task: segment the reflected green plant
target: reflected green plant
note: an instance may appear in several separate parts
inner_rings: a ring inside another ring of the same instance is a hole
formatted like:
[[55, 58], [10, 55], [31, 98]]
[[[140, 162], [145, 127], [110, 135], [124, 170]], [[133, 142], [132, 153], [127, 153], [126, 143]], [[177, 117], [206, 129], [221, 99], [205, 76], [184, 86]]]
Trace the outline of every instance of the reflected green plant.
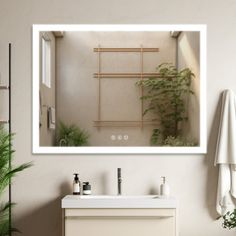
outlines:
[[56, 144], [58, 146], [87, 146], [88, 144], [88, 140], [89, 136], [88, 132], [83, 130], [79, 127], [75, 125], [67, 125], [62, 122], [59, 122], [59, 126], [57, 131]]
[[174, 137], [174, 139], [179, 140], [182, 133], [180, 132], [182, 131], [179, 127], [180, 122], [184, 122], [188, 121], [188, 117], [186, 114], [186, 104], [185, 100], [189, 95], [193, 95], [195, 93], [189, 88], [191, 87], [192, 79], [194, 76], [193, 72], [188, 68], [178, 71], [177, 68], [170, 63], [164, 63], [159, 65], [156, 69], [159, 74], [158, 78], [153, 77], [146, 80], [139, 80], [136, 85], [143, 87], [146, 95], [142, 96], [141, 99], [148, 102], [148, 107], [144, 111], [143, 116], [150, 112], [155, 113], [155, 118], [153, 118], [153, 121], [159, 121], [161, 126], [154, 129], [151, 138], [151, 145], [165, 145], [166, 142], [168, 142], [168, 137]]

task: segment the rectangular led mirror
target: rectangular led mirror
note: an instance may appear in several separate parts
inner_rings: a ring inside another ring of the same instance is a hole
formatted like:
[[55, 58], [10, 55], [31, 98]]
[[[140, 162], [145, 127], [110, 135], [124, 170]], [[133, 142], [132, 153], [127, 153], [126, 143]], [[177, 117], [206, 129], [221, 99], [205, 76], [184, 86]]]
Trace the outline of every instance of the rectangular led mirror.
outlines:
[[206, 25], [33, 25], [33, 153], [46, 153], [109, 154], [122, 154], [195, 153], [206, 153]]

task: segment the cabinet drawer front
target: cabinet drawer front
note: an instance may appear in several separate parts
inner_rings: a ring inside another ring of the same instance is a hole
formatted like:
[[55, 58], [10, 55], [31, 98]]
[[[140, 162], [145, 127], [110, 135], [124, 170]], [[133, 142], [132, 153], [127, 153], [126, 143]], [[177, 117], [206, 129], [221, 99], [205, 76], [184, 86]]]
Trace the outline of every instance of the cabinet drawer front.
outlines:
[[87, 217], [67, 219], [65, 221], [65, 236], [117, 236], [146, 236], [144, 235], [153, 236], [175, 236], [175, 219], [172, 217], [158, 219], [154, 217], [150, 218], [143, 217], [130, 217], [129, 218], [123, 217], [116, 218], [112, 217]]
[[66, 218], [75, 217], [98, 217], [96, 216], [103, 217], [175, 217], [175, 209], [65, 209], [65, 216]]

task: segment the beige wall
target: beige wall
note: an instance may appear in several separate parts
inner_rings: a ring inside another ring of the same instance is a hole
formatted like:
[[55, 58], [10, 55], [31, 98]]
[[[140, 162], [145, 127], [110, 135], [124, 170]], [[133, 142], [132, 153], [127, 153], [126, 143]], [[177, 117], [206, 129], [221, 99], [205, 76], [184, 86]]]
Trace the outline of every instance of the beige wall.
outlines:
[[186, 102], [188, 109], [186, 112], [190, 122], [186, 122], [184, 126], [184, 133], [191, 139], [195, 140], [199, 145], [200, 131], [200, 101], [199, 97], [200, 91], [200, 63], [199, 65], [200, 59], [200, 36], [199, 32], [182, 32], [178, 38], [178, 48], [177, 53], [178, 67], [181, 71], [181, 69], [188, 68], [194, 73], [195, 77], [192, 79], [191, 90], [194, 91], [194, 96], [191, 95], [188, 97]]
[[[49, 1], [24, 0], [20, 1], [8, 0], [0, 0], [0, 49], [6, 56], [0, 55], [0, 61], [2, 76], [7, 77], [7, 58], [6, 49], [9, 41], [13, 44], [12, 72], [13, 80], [13, 130], [16, 134], [14, 145], [16, 151], [14, 164], [30, 161], [34, 161], [34, 167], [21, 174], [14, 180], [13, 189], [13, 200], [18, 203], [14, 210], [14, 224], [23, 231], [23, 236], [60, 236], [60, 198], [71, 191], [72, 172], [79, 171], [82, 179], [91, 181], [94, 193], [116, 193], [116, 167], [121, 167], [123, 171], [124, 192], [128, 194], [144, 194], [157, 191], [161, 175], [166, 175], [170, 184], [172, 194], [179, 199], [179, 224], [180, 236], [233, 236], [236, 232], [223, 230], [220, 222], [214, 220], [216, 216], [215, 210], [216, 170], [213, 166], [213, 155], [215, 146], [216, 130], [213, 122], [220, 92], [227, 87], [236, 91], [236, 73], [235, 69], [236, 57], [236, 20], [235, 16], [236, 8], [236, 2], [230, 0], [220, 1], [211, 0], [171, 1], [162, 1], [156, 0], [142, 1], [111, 1], [105, 0], [95, 1], [71, 0]], [[170, 23], [206, 23], [208, 27], [208, 38], [207, 107], [207, 113], [209, 146], [207, 155], [122, 155], [101, 155], [97, 156], [87, 155], [32, 155], [32, 130], [31, 126], [32, 108], [32, 27], [33, 23], [126, 23]]]
[[[0, 85], [8, 85], [8, 68], [9, 70], [8, 63], [8, 44], [5, 48], [1, 48], [0, 59]], [[6, 90], [1, 90], [0, 93], [0, 120], [7, 120], [8, 118], [8, 91]], [[2, 40], [0, 40], [0, 45], [2, 44]]]
[[[94, 121], [98, 119], [98, 79], [92, 77], [98, 71], [97, 53], [93, 53], [93, 48], [98, 47], [130, 47], [156, 47], [160, 49], [160, 52], [144, 53], [143, 58], [143, 71], [151, 73], [156, 71], [156, 67], [160, 64], [166, 62], [175, 64], [176, 52], [176, 40], [171, 37], [169, 32], [84, 32], [66, 32], [64, 37], [57, 39], [57, 111], [57, 118], [67, 124], [75, 124], [89, 133], [89, 144], [93, 146], [149, 146], [152, 132], [154, 126], [136, 127], [115, 127], [109, 128], [105, 127], [99, 128], [94, 127]], [[110, 79], [101, 79], [101, 90], [100, 94], [101, 100], [100, 106], [101, 116], [101, 120], [122, 121], [141, 121], [142, 117], [140, 95], [141, 97], [141, 89], [135, 83], [140, 79], [128, 78]], [[141, 71], [140, 64], [140, 53], [110, 53], [101, 53], [101, 72], [112, 73], [138, 73]], [[112, 140], [111, 135], [128, 135], [128, 140]], [[150, 113], [144, 116], [144, 120], [150, 120]]]

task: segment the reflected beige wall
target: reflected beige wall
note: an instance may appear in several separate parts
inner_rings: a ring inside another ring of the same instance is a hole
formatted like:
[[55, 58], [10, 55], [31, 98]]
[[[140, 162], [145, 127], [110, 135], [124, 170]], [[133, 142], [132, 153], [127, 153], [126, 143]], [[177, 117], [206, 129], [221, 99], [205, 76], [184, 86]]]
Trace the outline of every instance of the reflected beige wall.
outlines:
[[[56, 47], [55, 42], [55, 38], [52, 32], [47, 32], [47, 37], [49, 37], [51, 44], [51, 58], [50, 56], [51, 62], [51, 88], [49, 88], [42, 83], [42, 76], [40, 73], [40, 100], [41, 100], [39, 116], [40, 116], [40, 121], [41, 125], [40, 130], [40, 146], [51, 146], [55, 145], [55, 130], [49, 129], [48, 126], [48, 108], [51, 107], [56, 107], [56, 84], [55, 65], [56, 61], [55, 60], [56, 53], [55, 48]], [[40, 63], [42, 60], [42, 53], [40, 49]], [[41, 33], [40, 36], [40, 46], [42, 43], [41, 38], [43, 33]], [[41, 64], [40, 69], [42, 66]]]
[[[76, 124], [89, 132], [90, 136], [89, 140], [91, 146], [149, 146], [152, 132], [154, 126], [136, 127], [106, 127], [98, 128], [94, 127], [93, 121], [98, 119], [98, 79], [93, 78], [93, 74], [98, 71], [97, 53], [93, 53], [93, 49], [99, 46], [104, 47], [141, 47], [155, 47], [160, 48], [160, 52], [144, 53], [143, 59], [144, 65], [143, 64], [144, 72], [156, 72], [156, 67], [160, 64], [166, 62], [175, 64], [176, 53], [175, 40], [171, 37], [169, 32], [66, 32], [64, 37], [57, 40], [57, 119], [62, 121], [67, 124]], [[101, 120], [116, 121], [141, 121], [142, 116], [140, 96], [141, 96], [141, 89], [134, 84], [140, 79], [127, 78], [111, 79], [101, 79], [101, 101], [100, 105], [101, 109]], [[130, 53], [125, 52], [113, 53], [101, 53], [101, 72], [112, 73], [126, 73], [130, 72], [137, 73], [141, 72], [140, 65], [140, 52]], [[122, 135], [122, 140], [118, 140], [118, 135]], [[150, 119], [149, 113], [144, 119]], [[116, 140], [111, 139], [115, 134]], [[128, 135], [128, 140], [123, 139]]]
[[194, 96], [190, 95], [187, 99], [186, 103], [188, 108], [186, 112], [189, 119], [183, 126], [184, 133], [191, 139], [196, 140], [199, 145], [200, 135], [200, 81], [200, 41], [200, 36], [199, 32], [182, 32], [178, 39], [178, 67], [180, 70], [185, 68], [189, 68], [193, 72], [195, 76], [192, 81], [191, 90], [194, 91]]

